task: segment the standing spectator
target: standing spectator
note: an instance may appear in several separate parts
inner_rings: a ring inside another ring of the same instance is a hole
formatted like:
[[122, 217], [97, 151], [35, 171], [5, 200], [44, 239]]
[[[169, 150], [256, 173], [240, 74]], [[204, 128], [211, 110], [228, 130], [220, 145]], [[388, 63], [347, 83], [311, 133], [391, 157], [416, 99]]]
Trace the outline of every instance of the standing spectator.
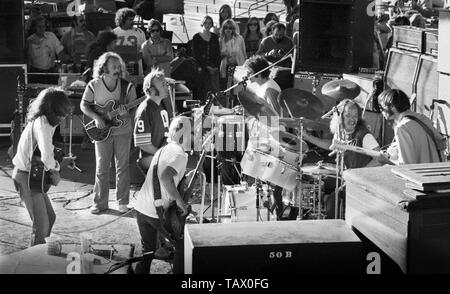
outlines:
[[286, 10], [286, 22], [290, 22], [292, 20], [293, 16], [293, 12], [294, 8], [297, 4], [298, 0], [283, 0]]
[[[286, 27], [281, 23], [276, 23], [273, 27], [273, 31], [272, 35], [267, 37], [263, 39], [258, 50], [256, 54], [263, 55], [267, 60], [271, 62], [275, 62], [279, 60], [287, 54], [293, 47], [293, 43], [291, 39], [285, 35]], [[291, 60], [287, 59], [279, 65], [281, 66], [290, 67]]]
[[300, 7], [297, 5], [295, 5], [292, 9], [290, 19], [286, 25], [286, 34], [287, 36], [292, 38], [295, 31], [294, 25], [295, 26], [297, 22], [298, 25], [300, 14]]
[[238, 66], [243, 65], [246, 59], [246, 54], [245, 43], [243, 37], [237, 33], [237, 25], [232, 19], [228, 19], [223, 22], [221, 29], [219, 41], [221, 53], [220, 73], [222, 90], [226, 88], [226, 81], [229, 76], [227, 76], [229, 66]]
[[131, 58], [134, 60], [128, 60], [125, 57], [125, 62], [128, 63], [128, 61], [138, 61], [138, 75], [143, 75], [143, 69], [142, 62], [140, 54], [142, 46], [142, 44], [146, 41], [146, 37], [144, 32], [138, 28], [133, 28], [133, 22], [136, 15], [135, 11], [129, 8], [122, 8], [117, 11], [116, 14], [115, 20], [117, 27], [112, 31], [117, 35], [118, 39], [116, 44], [117, 46], [116, 50], [121, 54], [127, 53], [127, 55], [131, 53], [136, 58]]
[[116, 47], [117, 35], [112, 32], [106, 31], [101, 31], [98, 36], [96, 41], [95, 41], [88, 46], [87, 67], [93, 69], [94, 67], [94, 62], [104, 53], [110, 51], [114, 51], [115, 47]]
[[[232, 19], [233, 15], [232, 14], [232, 10], [230, 6], [226, 4], [223, 4], [219, 9], [219, 22], [218, 27], [214, 27], [214, 34], [215, 32], [218, 36], [219, 35], [220, 29], [222, 26], [224, 21], [230, 19]], [[237, 27], [237, 33], [240, 34], [239, 27]]]
[[265, 26], [263, 35], [265, 36], [263, 37], [267, 37], [272, 35], [273, 31], [273, 27], [277, 22], [278, 24], [278, 22], [274, 20], [270, 20]]
[[272, 21], [274, 21], [270, 24], [272, 25], [279, 22], [279, 18], [278, 17], [275, 13], [270, 12], [266, 14], [263, 20], [263, 25], [262, 32], [264, 36], [268, 36], [271, 34], [271, 30], [270, 32], [267, 32], [268, 26], [269, 28], [268, 23]]
[[[26, 44], [26, 49], [29, 68], [29, 72], [36, 73], [57, 73], [55, 62], [58, 56], [62, 59], [64, 59], [63, 46], [54, 33], [45, 31], [46, 27], [46, 19], [42, 16], [37, 16], [32, 23], [31, 27], [35, 29], [35, 33], [28, 37]], [[33, 83], [56, 84], [58, 83], [58, 76], [44, 75], [30, 75], [29, 81]]]
[[87, 53], [86, 49], [89, 44], [95, 41], [95, 37], [93, 33], [87, 30], [86, 24], [86, 20], [85, 15], [74, 15], [72, 18], [72, 28], [61, 37], [61, 42], [64, 47], [64, 51], [70, 58], [66, 61], [78, 64], [87, 63]]
[[246, 52], [247, 57], [249, 57], [255, 54], [259, 47], [260, 43], [263, 38], [263, 34], [261, 33], [260, 24], [258, 18], [254, 17], [251, 17], [247, 23], [245, 33], [244, 31], [243, 37], [245, 42]]
[[171, 41], [165, 38], [161, 37], [162, 28], [161, 24], [158, 20], [152, 19], [148, 25], [148, 32], [150, 37], [142, 46], [143, 60], [146, 66], [146, 71], [149, 72], [152, 67], [158, 67], [164, 71], [165, 77], [170, 77], [171, 71], [170, 63], [174, 57]]
[[218, 35], [209, 31], [213, 25], [213, 19], [209, 16], [205, 16], [202, 21], [201, 25], [202, 29], [201, 32], [195, 34], [192, 41], [193, 55], [202, 68], [205, 91], [200, 96], [200, 100], [206, 99], [206, 92], [209, 91], [218, 92], [220, 89], [219, 77], [220, 55], [220, 48]]

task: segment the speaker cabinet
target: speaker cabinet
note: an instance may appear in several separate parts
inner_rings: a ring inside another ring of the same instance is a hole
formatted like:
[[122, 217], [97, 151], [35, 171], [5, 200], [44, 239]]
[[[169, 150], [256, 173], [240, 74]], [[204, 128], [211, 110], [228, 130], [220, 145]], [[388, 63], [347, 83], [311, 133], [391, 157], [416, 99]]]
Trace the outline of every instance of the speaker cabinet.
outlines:
[[437, 69], [437, 59], [432, 56], [428, 55], [422, 55], [418, 62], [418, 68], [414, 84], [414, 91], [417, 95], [415, 105], [415, 111], [423, 114], [429, 118], [431, 108], [431, 104], [433, 99], [438, 99], [438, 87], [439, 75]]
[[336, 73], [351, 72], [355, 71], [360, 67], [372, 67], [373, 61], [373, 53], [374, 18], [367, 13], [368, 1], [344, 0], [300, 0], [300, 22], [299, 57], [299, 65], [300, 69], [306, 71]]
[[255, 222], [205, 224], [185, 225], [185, 274], [278, 274], [282, 273], [289, 274], [348, 273], [362, 273], [364, 257], [362, 253], [362, 245], [360, 240], [343, 220], [315, 220], [311, 221]]
[[[16, 109], [16, 105], [18, 101], [18, 80], [20, 75], [25, 75], [24, 79], [26, 84], [26, 65], [22, 64], [6, 65], [8, 64], [2, 65], [0, 63], [0, 90], [1, 88], [0, 102], [1, 106], [0, 111], [0, 123], [4, 124], [8, 124], [12, 121]], [[22, 105], [24, 116], [26, 113], [26, 105]], [[23, 100], [22, 103], [26, 103]]]
[[439, 29], [438, 36], [439, 34], [438, 53], [439, 62], [438, 69], [439, 72], [450, 73], [450, 38], [447, 37], [450, 36], [450, 10], [440, 10], [439, 21]]
[[392, 89], [399, 89], [406, 93], [410, 97], [415, 90], [413, 85], [415, 79], [416, 73], [418, 69], [420, 54], [399, 49], [392, 48], [389, 52], [384, 78], [385, 78], [385, 87]]
[[0, 63], [5, 64], [24, 63], [24, 26], [23, 5], [23, 1], [11, 0], [1, 0], [0, 3]]

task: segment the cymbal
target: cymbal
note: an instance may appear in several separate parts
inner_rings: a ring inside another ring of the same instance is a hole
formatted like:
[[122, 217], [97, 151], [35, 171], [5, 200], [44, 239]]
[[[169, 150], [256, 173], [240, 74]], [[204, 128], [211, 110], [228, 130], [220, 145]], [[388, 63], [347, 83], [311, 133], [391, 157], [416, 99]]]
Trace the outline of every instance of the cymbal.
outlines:
[[278, 122], [280, 125], [284, 125], [286, 127], [291, 128], [298, 129], [300, 124], [300, 120], [302, 120], [303, 126], [306, 129], [318, 131], [319, 130], [328, 129], [328, 125], [326, 125], [320, 122], [311, 120], [306, 118], [278, 118]]
[[334, 176], [336, 175], [336, 165], [328, 163], [323, 163], [320, 161], [316, 164], [308, 164], [301, 167], [302, 171], [304, 174], [313, 175]]
[[334, 80], [327, 83], [323, 86], [321, 91], [323, 95], [327, 96], [335, 100], [340, 101], [344, 99], [354, 99], [359, 95], [361, 90], [359, 85], [349, 80]]
[[324, 106], [322, 102], [318, 97], [311, 93], [307, 91], [299, 89], [293, 88], [288, 88], [281, 92], [280, 100], [281, 106], [283, 109], [284, 113], [290, 114], [286, 108], [286, 104], [288, 106], [293, 116], [298, 118], [302, 117], [307, 118], [311, 120], [315, 120], [319, 118], [324, 110]]
[[[272, 131], [270, 134], [272, 138], [278, 141], [281, 146], [291, 151], [298, 152], [299, 152], [300, 148], [300, 139], [296, 136], [290, 133], [282, 131]], [[308, 150], [308, 146], [306, 142], [302, 140], [302, 153], [306, 153]]]
[[242, 90], [238, 93], [238, 97], [240, 102], [244, 108], [249, 114], [254, 116], [258, 118], [261, 116], [278, 116], [278, 115], [270, 104], [267, 103], [264, 99], [259, 97], [253, 92], [246, 89], [247, 90]]

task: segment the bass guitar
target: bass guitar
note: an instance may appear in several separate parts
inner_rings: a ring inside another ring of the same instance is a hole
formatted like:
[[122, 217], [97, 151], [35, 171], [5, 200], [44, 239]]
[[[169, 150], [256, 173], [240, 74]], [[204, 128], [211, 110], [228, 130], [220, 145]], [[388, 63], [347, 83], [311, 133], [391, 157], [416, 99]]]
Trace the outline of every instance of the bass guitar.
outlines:
[[[29, 173], [28, 179], [28, 183], [30, 190], [34, 192], [47, 193], [52, 185], [57, 185], [53, 181], [50, 171], [45, 171], [45, 167], [41, 159], [41, 155], [38, 147], [36, 145], [31, 161], [31, 167]], [[64, 156], [64, 152], [59, 148], [54, 148], [54, 156], [55, 160], [61, 164], [63, 160]]]
[[[90, 139], [93, 141], [101, 142], [106, 140], [110, 136], [112, 129], [121, 127], [124, 123], [122, 119], [118, 118], [119, 115], [119, 111], [116, 106], [116, 101], [112, 100], [103, 105], [92, 104], [90, 107], [95, 113], [101, 116], [105, 123], [105, 127], [101, 129], [96, 127], [95, 122], [92, 118], [90, 118], [85, 115], [83, 117], [83, 122], [85, 130]], [[146, 96], [142, 96], [142, 97], [131, 102], [125, 105], [127, 111], [136, 107], [143, 101], [146, 99]]]

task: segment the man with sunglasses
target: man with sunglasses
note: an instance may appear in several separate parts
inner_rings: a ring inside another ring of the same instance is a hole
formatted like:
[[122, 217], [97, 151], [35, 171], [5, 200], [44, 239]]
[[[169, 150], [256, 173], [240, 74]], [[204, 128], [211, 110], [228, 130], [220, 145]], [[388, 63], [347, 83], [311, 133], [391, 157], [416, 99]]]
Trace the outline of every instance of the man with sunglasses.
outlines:
[[171, 41], [165, 38], [161, 38], [162, 29], [162, 25], [158, 20], [152, 19], [148, 25], [148, 32], [150, 37], [142, 46], [143, 61], [146, 66], [146, 72], [150, 72], [153, 67], [157, 67], [164, 71], [165, 77], [170, 77], [171, 71], [170, 63], [174, 57]]
[[86, 49], [90, 43], [92, 43], [96, 39], [93, 33], [88, 30], [86, 26], [86, 22], [85, 15], [74, 15], [72, 18], [72, 26], [71, 30], [65, 33], [61, 38], [61, 42], [64, 47], [65, 53], [70, 56], [70, 61], [76, 64], [80, 64], [83, 62], [87, 62]]
[[379, 162], [386, 164], [414, 164], [439, 162], [443, 161], [444, 157], [442, 152], [445, 148], [445, 141], [439, 132], [433, 127], [433, 123], [423, 114], [416, 113], [410, 110], [411, 105], [408, 97], [403, 91], [395, 89], [382, 92], [378, 98], [379, 104], [383, 115], [386, 120], [393, 121], [393, 127], [395, 136], [393, 141], [386, 153], [379, 157]]

